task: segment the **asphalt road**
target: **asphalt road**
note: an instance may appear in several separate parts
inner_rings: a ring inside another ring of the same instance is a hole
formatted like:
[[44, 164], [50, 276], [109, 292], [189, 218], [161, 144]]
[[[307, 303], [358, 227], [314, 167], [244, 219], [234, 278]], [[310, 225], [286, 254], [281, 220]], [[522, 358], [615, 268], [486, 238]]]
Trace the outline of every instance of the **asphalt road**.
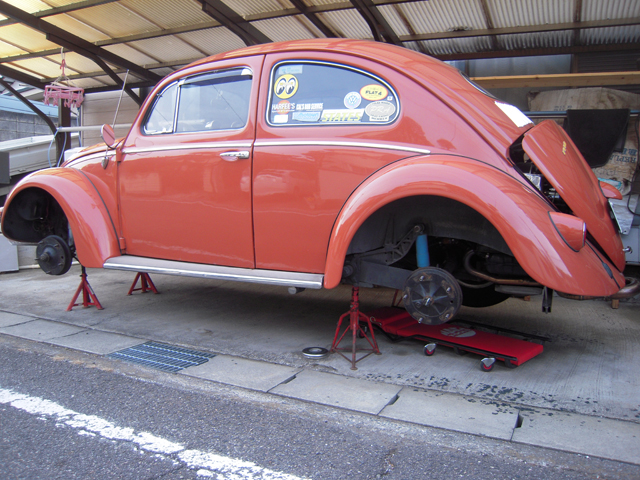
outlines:
[[420, 478], [461, 479], [572, 479], [597, 478], [620, 479], [640, 478], [640, 467], [627, 464], [412, 425], [303, 402], [257, 393], [173, 374], [168, 374], [97, 356], [0, 335], [0, 476], [1, 480], [26, 479], [251, 479], [409, 479]]

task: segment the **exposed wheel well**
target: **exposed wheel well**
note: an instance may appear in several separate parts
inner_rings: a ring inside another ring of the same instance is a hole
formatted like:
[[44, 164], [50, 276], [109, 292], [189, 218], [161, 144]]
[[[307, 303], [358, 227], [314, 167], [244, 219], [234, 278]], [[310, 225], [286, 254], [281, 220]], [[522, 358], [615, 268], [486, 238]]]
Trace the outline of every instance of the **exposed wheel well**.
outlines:
[[388, 204], [377, 211], [366, 220], [356, 233], [349, 247], [347, 255], [366, 252], [379, 248], [391, 240], [401, 238], [415, 225], [419, 224], [424, 226], [424, 232], [429, 237], [436, 237], [461, 240], [481, 245], [506, 254], [511, 255], [510, 249], [498, 231], [490, 222], [474, 209], [460, 202], [443, 197], [433, 196], [416, 196], [401, 199]]
[[488, 306], [505, 300], [509, 295], [494, 290], [495, 283], [486, 278], [495, 278], [497, 283], [508, 283], [510, 278], [527, 279], [527, 275], [513, 256], [507, 244], [494, 226], [473, 208], [451, 199], [434, 196], [416, 196], [395, 201], [378, 210], [365, 221], [356, 233], [348, 249], [343, 275], [343, 282], [364, 285], [380, 285], [401, 289], [409, 273], [424, 265], [418, 265], [416, 243], [417, 235], [427, 234], [429, 265], [445, 270], [454, 276], [463, 289], [463, 304], [470, 306]]
[[61, 237], [72, 247], [73, 242], [67, 218], [62, 208], [52, 195], [40, 188], [27, 188], [17, 193], [3, 212], [3, 232], [8, 238], [27, 243], [38, 243], [47, 236], [54, 235]]

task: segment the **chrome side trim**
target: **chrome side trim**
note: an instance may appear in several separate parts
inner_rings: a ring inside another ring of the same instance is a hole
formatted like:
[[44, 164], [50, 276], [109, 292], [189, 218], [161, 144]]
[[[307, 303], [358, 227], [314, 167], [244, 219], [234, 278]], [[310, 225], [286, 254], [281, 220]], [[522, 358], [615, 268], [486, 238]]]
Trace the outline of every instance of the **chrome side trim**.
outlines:
[[173, 145], [154, 147], [129, 147], [123, 150], [123, 154], [141, 153], [166, 151], [196, 149], [219, 148], [252, 148], [252, 142], [202, 142], [200, 143], [178, 143]]
[[256, 141], [254, 145], [256, 147], [269, 146], [327, 146], [350, 147], [369, 148], [404, 151], [428, 155], [432, 152], [427, 149], [391, 144], [361, 142], [339, 141]]
[[324, 275], [318, 274], [241, 268], [183, 262], [125, 255], [108, 259], [103, 265], [103, 268], [108, 269], [173, 275], [225, 280], [281, 286], [317, 289], [322, 288]]

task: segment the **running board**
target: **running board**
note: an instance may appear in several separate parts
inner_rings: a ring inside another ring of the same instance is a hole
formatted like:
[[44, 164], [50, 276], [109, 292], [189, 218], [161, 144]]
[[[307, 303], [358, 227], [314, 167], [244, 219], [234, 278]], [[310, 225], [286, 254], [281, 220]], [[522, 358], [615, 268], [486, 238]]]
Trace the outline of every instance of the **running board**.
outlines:
[[323, 286], [323, 274], [316, 274], [270, 270], [250, 269], [174, 261], [125, 255], [111, 258], [104, 263], [103, 268], [109, 269], [184, 276], [235, 281], [251, 283], [257, 283], [280, 286], [319, 289]]

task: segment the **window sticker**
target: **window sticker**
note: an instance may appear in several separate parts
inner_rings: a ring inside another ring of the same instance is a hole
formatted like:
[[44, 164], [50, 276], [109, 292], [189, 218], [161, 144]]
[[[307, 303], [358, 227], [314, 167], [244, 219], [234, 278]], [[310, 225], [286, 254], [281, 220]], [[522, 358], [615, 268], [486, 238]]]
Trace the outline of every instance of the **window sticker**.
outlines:
[[329, 109], [322, 112], [321, 122], [337, 122], [341, 123], [346, 122], [360, 122], [364, 113], [364, 109]]
[[273, 111], [280, 114], [285, 113], [287, 113], [296, 109], [296, 104], [292, 103], [287, 100], [282, 100], [276, 104], [271, 107]]
[[298, 81], [296, 77], [290, 74], [284, 74], [277, 79], [275, 85], [274, 90], [275, 94], [278, 98], [285, 99], [291, 98], [296, 92], [298, 88]]
[[388, 93], [387, 89], [380, 85], [375, 84], [371, 84], [364, 87], [360, 90], [360, 94], [365, 100], [374, 101], [381, 100], [387, 97]]
[[354, 109], [360, 106], [362, 99], [362, 98], [358, 92], [350, 92], [345, 96], [344, 101], [344, 106], [349, 109]]
[[398, 117], [401, 111], [397, 94], [390, 85], [376, 75], [354, 67], [326, 62], [309, 60], [296, 63], [288, 61], [275, 65], [271, 73], [271, 81], [266, 118], [268, 124], [275, 127], [309, 126], [314, 125], [324, 126], [333, 125], [374, 125], [379, 126], [393, 123]]
[[278, 72], [283, 75], [285, 74], [289, 74], [294, 75], [303, 73], [303, 65], [297, 64], [293, 64], [295, 65], [286, 65], [279, 68]]
[[385, 122], [389, 120], [390, 116], [394, 114], [396, 110], [396, 106], [387, 101], [379, 101], [368, 104], [365, 109], [365, 113], [369, 116], [370, 121], [375, 122]]
[[303, 122], [316, 122], [319, 120], [321, 113], [320, 111], [315, 112], [313, 111], [297, 111], [293, 113], [292, 118], [293, 120]]
[[298, 103], [296, 106], [296, 110], [301, 111], [319, 111], [323, 110], [323, 103]]

